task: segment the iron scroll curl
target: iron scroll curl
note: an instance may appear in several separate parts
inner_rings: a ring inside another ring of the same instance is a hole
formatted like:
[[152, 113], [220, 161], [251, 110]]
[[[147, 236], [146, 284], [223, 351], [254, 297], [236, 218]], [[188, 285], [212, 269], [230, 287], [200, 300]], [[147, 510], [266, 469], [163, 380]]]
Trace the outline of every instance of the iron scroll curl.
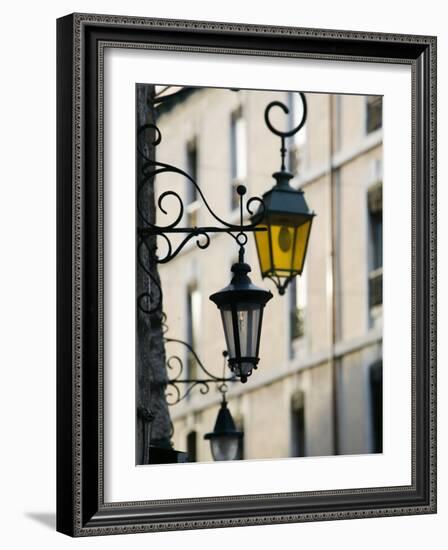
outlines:
[[[183, 170], [173, 165], [149, 158], [137, 145], [137, 151], [144, 161], [142, 165], [142, 178], [139, 183], [137, 201], [137, 207], [139, 215], [146, 225], [156, 233], [159, 234], [170, 230], [177, 229], [176, 232], [189, 232], [192, 228], [177, 228], [182, 219], [184, 214], [185, 208], [183, 201], [180, 195], [174, 191], [170, 190], [164, 191], [159, 197], [157, 201], [157, 205], [163, 214], [167, 215], [168, 212], [164, 205], [166, 198], [171, 197], [175, 198], [179, 206], [179, 212], [173, 221], [165, 225], [158, 225], [147, 219], [140, 206], [141, 200], [141, 194], [145, 186], [149, 183], [153, 184], [156, 176], [167, 173], [177, 174], [183, 176], [193, 186], [200, 197], [204, 205], [212, 217], [230, 231], [250, 231], [255, 229], [256, 224], [252, 223], [246, 224], [235, 224], [228, 222], [216, 214], [210, 205], [200, 187], [192, 176]], [[154, 124], [149, 123], [142, 126], [138, 129], [138, 136], [150, 129], [155, 130], [156, 136], [152, 143], [152, 147], [156, 147], [162, 142], [162, 135], [160, 129]], [[250, 205], [254, 202], [258, 202], [260, 208], [263, 208], [263, 200], [259, 197], [253, 197], [246, 202], [246, 208], [249, 214], [253, 213]]]
[[287, 105], [277, 100], [271, 102], [265, 107], [264, 118], [266, 125], [271, 132], [281, 138], [281, 146], [280, 150], [281, 156], [281, 171], [286, 170], [285, 161], [286, 153], [287, 151], [285, 141], [286, 143], [286, 138], [289, 138], [293, 136], [301, 130], [305, 124], [307, 119], [307, 103], [305, 95], [303, 92], [297, 91], [302, 102], [303, 110], [301, 119], [297, 125], [289, 130], [280, 130], [273, 125], [270, 119], [270, 112], [276, 107], [280, 108], [285, 114], [289, 114], [290, 110]]
[[271, 102], [266, 106], [264, 114], [264, 119], [267, 126], [271, 132], [280, 137], [283, 138], [291, 137], [301, 130], [305, 124], [307, 119], [307, 103], [305, 95], [303, 92], [297, 92], [301, 98], [303, 109], [302, 117], [298, 125], [291, 129], [286, 131], [279, 130], [279, 129], [274, 127], [269, 117], [271, 112], [274, 107], [278, 107], [283, 110], [284, 114], [289, 114], [290, 110], [287, 105], [277, 100]]

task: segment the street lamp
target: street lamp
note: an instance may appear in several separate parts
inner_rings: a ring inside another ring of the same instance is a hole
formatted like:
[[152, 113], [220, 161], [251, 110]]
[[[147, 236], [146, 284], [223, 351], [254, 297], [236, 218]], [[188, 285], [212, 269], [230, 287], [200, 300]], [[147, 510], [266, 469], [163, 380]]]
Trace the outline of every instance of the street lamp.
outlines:
[[237, 459], [239, 446], [244, 433], [236, 429], [235, 423], [227, 406], [224, 392], [221, 407], [218, 413], [213, 432], [208, 433], [204, 435], [204, 439], [209, 440], [212, 454], [214, 461], [221, 461], [233, 460]]
[[254, 233], [262, 278], [270, 278], [276, 284], [279, 294], [283, 295], [288, 284], [296, 276], [302, 273], [304, 265], [314, 213], [309, 209], [302, 190], [297, 190], [290, 186], [290, 181], [293, 176], [285, 167], [285, 158], [287, 150], [285, 144], [286, 137], [291, 137], [301, 129], [305, 123], [307, 112], [306, 100], [304, 94], [299, 92], [303, 105], [303, 114], [302, 119], [298, 126], [287, 132], [280, 131], [273, 126], [269, 119], [269, 112], [275, 106], [280, 107], [285, 113], [289, 113], [288, 107], [279, 101], [270, 102], [265, 110], [265, 122], [269, 129], [281, 138], [281, 170], [272, 174], [277, 183], [263, 195], [263, 202], [258, 210], [252, 217], [252, 221], [265, 230]]
[[221, 314], [228, 354], [228, 362], [231, 370], [244, 384], [260, 360], [258, 356], [261, 332], [263, 311], [265, 305], [272, 297], [272, 293], [256, 286], [252, 283], [248, 275], [251, 270], [250, 266], [243, 261], [244, 250], [241, 246], [239, 261], [232, 266], [233, 277], [229, 285], [220, 291], [213, 294], [209, 297], [218, 307]]

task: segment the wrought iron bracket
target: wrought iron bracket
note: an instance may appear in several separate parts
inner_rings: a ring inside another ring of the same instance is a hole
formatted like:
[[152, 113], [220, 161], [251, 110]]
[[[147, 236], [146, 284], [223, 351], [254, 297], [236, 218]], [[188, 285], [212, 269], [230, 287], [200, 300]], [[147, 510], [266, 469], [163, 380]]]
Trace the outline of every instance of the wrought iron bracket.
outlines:
[[[187, 342], [177, 339], [169, 338], [165, 338], [165, 344], [176, 343], [184, 346], [193, 357], [200, 371], [204, 374], [204, 378], [194, 378], [190, 377], [182, 378], [182, 374], [184, 370], [184, 363], [179, 355], [170, 355], [167, 359], [166, 364], [168, 373], [175, 371], [174, 377], [168, 379], [166, 383], [166, 398], [169, 406], [175, 405], [189, 396], [195, 387], [199, 387], [199, 392], [203, 395], [209, 393], [211, 385], [216, 385], [217, 389], [224, 395], [228, 390], [228, 383], [234, 383], [239, 381], [236, 376], [229, 377], [221, 376], [223, 377], [216, 376], [209, 371], [204, 365], [193, 348]], [[225, 371], [225, 365], [227, 356], [227, 352], [223, 351], [224, 363], [223, 373]]]
[[[231, 236], [241, 248], [245, 246], [248, 240], [246, 233], [267, 230], [263, 228], [257, 227], [257, 223], [243, 224], [244, 213], [243, 198], [247, 191], [245, 186], [239, 185], [236, 190], [238, 194], [240, 203], [240, 224], [231, 223], [218, 216], [211, 207], [200, 187], [193, 177], [186, 172], [175, 166], [151, 158], [138, 147], [137, 151], [142, 160], [142, 176], [139, 182], [137, 194], [137, 208], [140, 224], [137, 231], [139, 239], [138, 250], [139, 263], [143, 263], [144, 248], [150, 254], [149, 259], [158, 263], [167, 263], [175, 257], [191, 239], [196, 238], [196, 244], [201, 249], [207, 248], [211, 242], [210, 233], [225, 233]], [[153, 186], [155, 177], [168, 173], [182, 175], [194, 189], [212, 218], [219, 222], [222, 226], [180, 227], [185, 211], [185, 206], [181, 196], [173, 190], [167, 190], [160, 194], [157, 201], [158, 210], [164, 215], [168, 215], [166, 199], [170, 198], [175, 200], [177, 204], [177, 212], [174, 212], [172, 221], [164, 225], [157, 225], [153, 220], [149, 220], [141, 207], [142, 196], [147, 185]], [[162, 135], [160, 129], [154, 124], [145, 124], [138, 129], [138, 136], [150, 130], [155, 135], [151, 145], [155, 148], [162, 142]], [[245, 208], [250, 216], [254, 215], [254, 202], [258, 205], [256, 209], [258, 213], [265, 211], [262, 198], [255, 196], [246, 201]], [[153, 236], [161, 237], [166, 245], [166, 252], [161, 256], [156, 254], [156, 245], [150, 246], [148, 239]], [[174, 248], [169, 236], [173, 234], [187, 234]]]

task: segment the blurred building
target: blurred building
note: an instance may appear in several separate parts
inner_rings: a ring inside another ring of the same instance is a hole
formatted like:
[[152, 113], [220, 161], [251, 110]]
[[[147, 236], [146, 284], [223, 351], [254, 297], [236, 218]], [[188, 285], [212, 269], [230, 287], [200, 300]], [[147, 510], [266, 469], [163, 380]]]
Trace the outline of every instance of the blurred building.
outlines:
[[[259, 367], [245, 384], [231, 383], [227, 397], [232, 415], [245, 434], [239, 454], [244, 459], [382, 452], [382, 102], [378, 96], [307, 94], [308, 120], [304, 128], [288, 141], [289, 168], [295, 175], [293, 185], [304, 189], [307, 202], [317, 215], [313, 223], [304, 273], [280, 297], [270, 280], [261, 280], [254, 243], [251, 235], [245, 258], [252, 267], [252, 282], [272, 290], [274, 297], [265, 308]], [[222, 219], [239, 223], [235, 187], [242, 182], [248, 189], [248, 196], [261, 195], [273, 185], [272, 173], [280, 168], [280, 139], [269, 132], [264, 122], [264, 109], [271, 100], [281, 100], [291, 108], [287, 117], [278, 109], [276, 125], [291, 128], [301, 116], [299, 95], [291, 92], [237, 91], [204, 88], [189, 90], [159, 108], [158, 122], [163, 138], [157, 149], [157, 159], [182, 168], [195, 178], [211, 207]], [[193, 238], [171, 262], [160, 266], [168, 328], [167, 337], [184, 340], [192, 346], [209, 372], [222, 377], [224, 340], [220, 314], [208, 296], [229, 283], [231, 266], [239, 253], [234, 240], [225, 234], [215, 234], [209, 247], [201, 251]], [[213, 429], [221, 396], [214, 385], [204, 396], [199, 385], [178, 404], [170, 408], [174, 429], [174, 448], [187, 451], [192, 461], [212, 461], [208, 442], [202, 436]], [[198, 193], [182, 175], [161, 174], [156, 183], [157, 193], [172, 189], [181, 195], [186, 206], [183, 225], [219, 225], [211, 216]], [[179, 356], [184, 368], [180, 378], [203, 377], [195, 359], [185, 347], [167, 343], [167, 356]], [[159, 225], [174, 219], [179, 207], [174, 197], [166, 197], [164, 205], [170, 215], [157, 214]], [[169, 377], [177, 375], [180, 361], [173, 359]], [[159, 255], [163, 255], [165, 243], [160, 238]]]

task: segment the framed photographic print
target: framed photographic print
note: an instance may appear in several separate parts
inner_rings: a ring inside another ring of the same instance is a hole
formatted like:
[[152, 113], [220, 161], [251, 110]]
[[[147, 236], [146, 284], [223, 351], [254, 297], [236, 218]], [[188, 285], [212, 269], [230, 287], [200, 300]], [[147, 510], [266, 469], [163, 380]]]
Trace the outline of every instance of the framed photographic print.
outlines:
[[430, 37], [83, 14], [74, 14], [58, 19], [58, 453], [57, 530], [72, 536], [80, 536], [430, 513], [436, 510], [436, 38]]

